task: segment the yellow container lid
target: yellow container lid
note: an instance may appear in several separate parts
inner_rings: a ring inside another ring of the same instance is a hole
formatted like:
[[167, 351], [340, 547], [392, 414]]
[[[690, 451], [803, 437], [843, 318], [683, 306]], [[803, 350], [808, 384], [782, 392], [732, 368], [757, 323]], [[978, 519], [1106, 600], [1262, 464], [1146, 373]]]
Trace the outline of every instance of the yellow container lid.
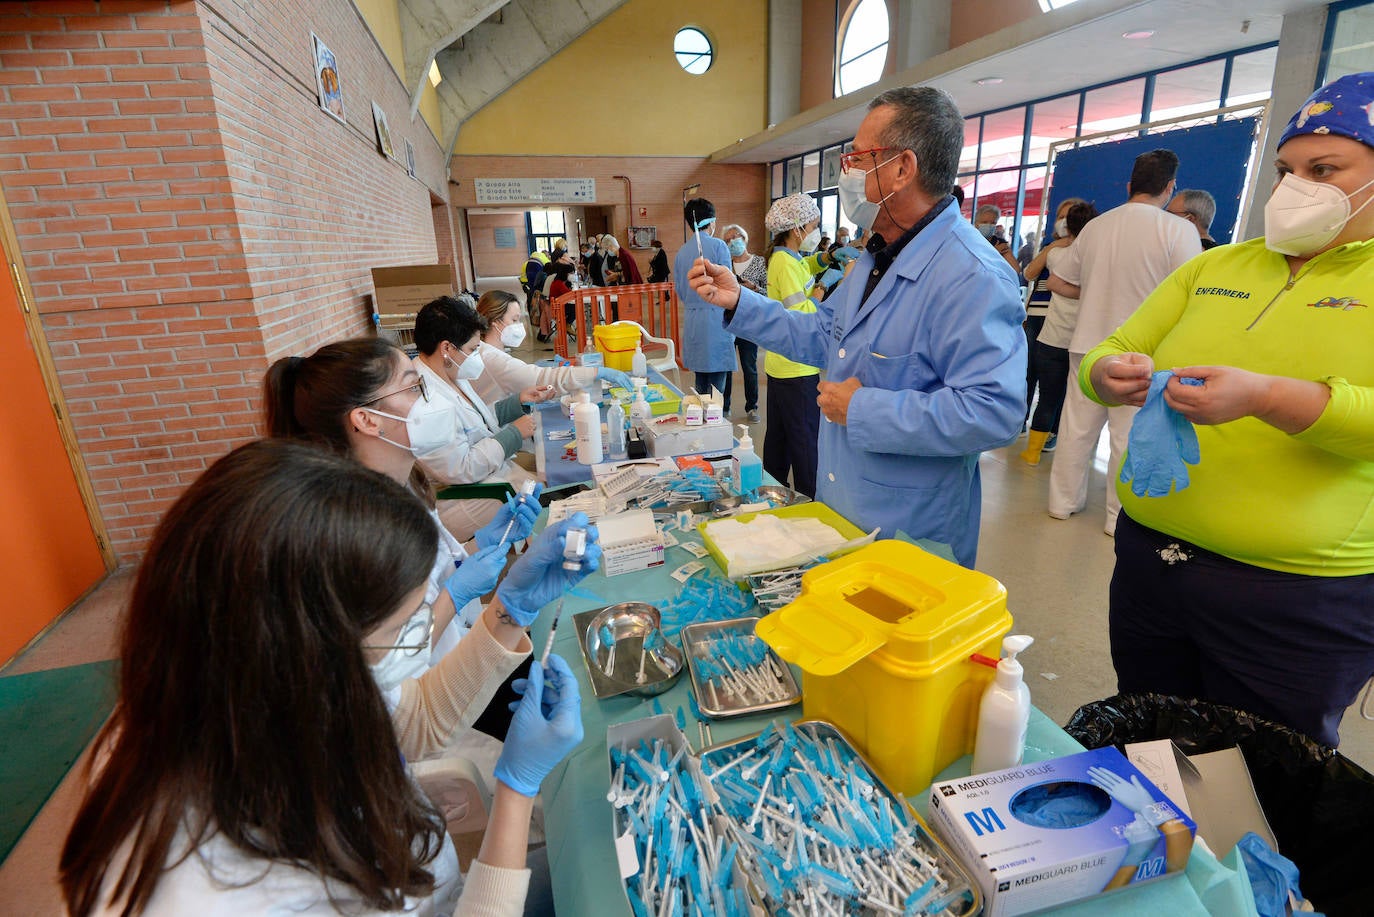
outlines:
[[632, 325], [599, 324], [593, 327], [593, 337], [596, 344], [612, 352], [633, 351], [639, 343], [641, 337], [639, 329]]
[[785, 659], [813, 675], [836, 675], [878, 650], [911, 668], [937, 667], [965, 658], [1006, 615], [1006, 590], [997, 580], [940, 558], [906, 542], [885, 539], [805, 572], [801, 594], [795, 601], [758, 621], [755, 632]]

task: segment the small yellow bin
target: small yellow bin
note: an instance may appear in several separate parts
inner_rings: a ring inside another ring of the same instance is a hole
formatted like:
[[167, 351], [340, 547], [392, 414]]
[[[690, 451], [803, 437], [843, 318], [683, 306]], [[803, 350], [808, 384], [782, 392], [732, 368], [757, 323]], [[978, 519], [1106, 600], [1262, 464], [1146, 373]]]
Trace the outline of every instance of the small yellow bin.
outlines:
[[629, 373], [633, 367], [633, 359], [636, 348], [640, 341], [640, 330], [632, 325], [614, 325], [602, 324], [594, 327], [593, 336], [596, 349], [603, 354], [605, 366]]
[[756, 633], [784, 659], [802, 668], [803, 719], [827, 719], [849, 735], [891, 786], [914, 799], [948, 764], [973, 751], [980, 698], [995, 671], [968, 659], [973, 652], [998, 657], [1002, 639], [1012, 627], [1004, 586], [989, 576], [958, 566], [905, 542], [884, 539], [804, 573], [800, 598], [757, 622]]

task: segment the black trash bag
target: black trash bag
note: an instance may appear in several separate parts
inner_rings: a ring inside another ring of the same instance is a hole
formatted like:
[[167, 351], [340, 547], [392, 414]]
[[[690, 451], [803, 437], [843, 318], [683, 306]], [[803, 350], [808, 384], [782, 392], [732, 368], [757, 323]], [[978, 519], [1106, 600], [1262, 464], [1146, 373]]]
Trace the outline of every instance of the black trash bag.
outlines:
[[1374, 914], [1374, 777], [1338, 752], [1292, 729], [1232, 707], [1158, 694], [1123, 694], [1080, 707], [1064, 729], [1088, 749], [1168, 738], [1186, 754], [1205, 753], [1238, 745], [1246, 761], [1258, 798], [1279, 845], [1279, 851], [1299, 866], [1302, 891], [1318, 910], [1332, 917]]

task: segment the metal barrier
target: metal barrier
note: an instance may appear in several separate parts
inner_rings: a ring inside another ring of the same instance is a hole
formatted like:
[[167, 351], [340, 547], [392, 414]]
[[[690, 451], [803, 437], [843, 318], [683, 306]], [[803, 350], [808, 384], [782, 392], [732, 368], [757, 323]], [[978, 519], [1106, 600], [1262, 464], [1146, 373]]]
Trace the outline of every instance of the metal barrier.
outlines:
[[[551, 306], [559, 329], [554, 338], [555, 350], [560, 357], [571, 359], [590, 335], [593, 325], [620, 320], [637, 321], [651, 336], [672, 339], [679, 362], [682, 350], [678, 299], [672, 282], [606, 287], [591, 287], [574, 290], [557, 297]], [[573, 308], [572, 323], [567, 322], [568, 306]]]

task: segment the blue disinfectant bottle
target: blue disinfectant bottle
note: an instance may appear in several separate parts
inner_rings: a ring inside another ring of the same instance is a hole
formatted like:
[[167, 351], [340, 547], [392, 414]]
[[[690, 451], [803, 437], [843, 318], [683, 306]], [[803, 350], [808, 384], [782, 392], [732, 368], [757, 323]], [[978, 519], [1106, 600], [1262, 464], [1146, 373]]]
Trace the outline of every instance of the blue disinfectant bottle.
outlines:
[[735, 476], [741, 494], [747, 494], [762, 485], [762, 464], [760, 458], [754, 452], [752, 439], [746, 425], [740, 424], [739, 428], [741, 432], [739, 443], [733, 451]]

